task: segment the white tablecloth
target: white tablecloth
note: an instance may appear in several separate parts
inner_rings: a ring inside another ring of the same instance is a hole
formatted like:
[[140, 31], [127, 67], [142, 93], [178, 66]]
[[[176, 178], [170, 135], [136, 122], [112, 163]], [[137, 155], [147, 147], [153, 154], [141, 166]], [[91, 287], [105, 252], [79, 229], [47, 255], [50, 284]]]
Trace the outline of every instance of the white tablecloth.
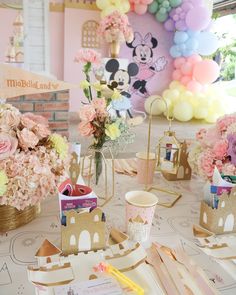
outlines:
[[[192, 223], [198, 223], [200, 201], [202, 198], [202, 190], [203, 184], [198, 178], [194, 177], [191, 181], [175, 182], [169, 182], [158, 176], [155, 180], [156, 185], [180, 192], [184, 196], [171, 208], [166, 208], [157, 206], [151, 234], [151, 239], [171, 247], [179, 245], [201, 265], [210, 279], [214, 281], [216, 286], [223, 295], [232, 295], [236, 294], [236, 282], [212, 259], [204, 254], [194, 243], [194, 238], [192, 234]], [[46, 238], [56, 245], [60, 247], [60, 234], [59, 211], [58, 201], [56, 197], [42, 203], [42, 213], [36, 220], [16, 230], [9, 232], [7, 236], [3, 235], [0, 236], [0, 295], [30, 295], [34, 294], [34, 289], [27, 279], [27, 273], [26, 269], [28, 264], [33, 264], [35, 261], [34, 255], [44, 240]], [[138, 185], [135, 178], [122, 175], [116, 175], [116, 194], [112, 201], [104, 207], [107, 219], [107, 224], [109, 228], [113, 226], [124, 231], [125, 221], [124, 198], [125, 192], [132, 190], [136, 190], [143, 187]]]

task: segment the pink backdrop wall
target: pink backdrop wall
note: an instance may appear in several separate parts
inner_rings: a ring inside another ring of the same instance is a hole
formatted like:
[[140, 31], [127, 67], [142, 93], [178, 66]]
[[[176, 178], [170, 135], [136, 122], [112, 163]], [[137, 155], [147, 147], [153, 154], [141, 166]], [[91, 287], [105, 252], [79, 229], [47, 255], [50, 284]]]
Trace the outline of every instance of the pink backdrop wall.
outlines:
[[4, 62], [5, 60], [5, 54], [9, 41], [9, 37], [13, 35], [13, 25], [12, 25], [17, 15], [18, 11], [16, 10], [10, 9], [0, 8], [0, 34], [1, 38], [0, 43], [0, 62]]

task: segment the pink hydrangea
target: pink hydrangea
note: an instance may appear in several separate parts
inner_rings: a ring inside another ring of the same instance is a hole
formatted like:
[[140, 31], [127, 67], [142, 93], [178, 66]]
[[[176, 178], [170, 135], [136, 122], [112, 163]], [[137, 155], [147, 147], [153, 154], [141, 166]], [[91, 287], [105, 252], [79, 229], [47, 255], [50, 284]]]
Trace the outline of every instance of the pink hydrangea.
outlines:
[[198, 166], [200, 175], [204, 177], [205, 178], [211, 178], [213, 174], [215, 165], [215, 161], [216, 157], [214, 153], [209, 149], [204, 150], [199, 156], [198, 161]]
[[214, 144], [213, 148], [213, 152], [215, 155], [217, 159], [224, 160], [224, 159], [227, 155], [228, 145], [228, 141], [224, 139], [222, 139], [220, 140]]
[[216, 125], [217, 129], [221, 132], [219, 133], [224, 133], [231, 124], [236, 123], [236, 113], [233, 114], [227, 115], [225, 115], [225, 116], [218, 119], [216, 123]]
[[88, 49], [80, 49], [77, 53], [74, 60], [75, 62], [82, 63], [100, 64], [101, 62], [101, 54], [95, 51], [96, 50]]

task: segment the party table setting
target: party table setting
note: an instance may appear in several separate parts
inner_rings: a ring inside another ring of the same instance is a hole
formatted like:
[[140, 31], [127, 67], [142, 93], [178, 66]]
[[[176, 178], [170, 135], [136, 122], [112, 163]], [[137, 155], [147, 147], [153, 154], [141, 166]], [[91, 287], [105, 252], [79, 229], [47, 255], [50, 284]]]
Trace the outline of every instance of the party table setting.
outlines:
[[[75, 295], [91, 294], [102, 295], [142, 294], [155, 295], [232, 295], [236, 293], [236, 114], [228, 111], [227, 98], [223, 104], [224, 93], [214, 84], [220, 73], [219, 65], [210, 57], [218, 48], [218, 37], [211, 31], [212, 13], [206, 1], [182, 0], [121, 0], [117, 1], [97, 0], [96, 5], [101, 11], [101, 20], [96, 31], [109, 50], [109, 56], [103, 56], [97, 51], [90, 48], [80, 48], [73, 58], [76, 65], [81, 68], [80, 82], [76, 85], [54, 80], [22, 69], [15, 69], [5, 65], [1, 66], [0, 142], [0, 294]], [[6, 100], [19, 95], [34, 95], [38, 93], [56, 92], [79, 87], [83, 94], [80, 100], [76, 130], [78, 138], [76, 142], [49, 129], [50, 122], [41, 113], [21, 112]], [[148, 13], [168, 36], [169, 40], [168, 56], [156, 56], [156, 48], [161, 45], [153, 32], [144, 33], [133, 30], [134, 14], [137, 19]], [[171, 81], [163, 91], [150, 93], [151, 81], [172, 64]], [[199, 131], [190, 138], [184, 138], [186, 122], [199, 119]], [[156, 116], [161, 116], [164, 121], [164, 132], [157, 136], [155, 132]], [[141, 144], [136, 141], [136, 135], [146, 123], [145, 136]], [[175, 129], [175, 120], [181, 122], [183, 138], [179, 138]], [[126, 49], [132, 56], [132, 61], [128, 58], [123, 58]], [[126, 154], [126, 148], [132, 144], [133, 151]], [[201, 129], [202, 122], [210, 124]]]

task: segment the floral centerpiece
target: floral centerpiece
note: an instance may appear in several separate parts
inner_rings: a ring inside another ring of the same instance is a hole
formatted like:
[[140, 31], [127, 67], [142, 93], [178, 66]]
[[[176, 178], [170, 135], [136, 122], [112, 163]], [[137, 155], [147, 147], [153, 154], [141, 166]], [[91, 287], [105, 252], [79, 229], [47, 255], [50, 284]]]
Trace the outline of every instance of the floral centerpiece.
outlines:
[[208, 129], [201, 129], [196, 135], [196, 142], [190, 146], [189, 158], [189, 162], [194, 170], [196, 172], [205, 179], [211, 180], [214, 172], [214, 167], [216, 166], [220, 172], [226, 175], [236, 175], [236, 113], [228, 115], [226, 115], [223, 117], [219, 118], [214, 126]]
[[117, 11], [114, 11], [114, 12], [110, 14], [102, 19], [98, 28], [98, 33], [103, 39], [104, 37], [106, 42], [110, 43], [111, 48], [111, 57], [117, 57], [119, 52], [120, 47], [120, 43], [126, 42], [130, 43], [133, 39], [133, 31], [131, 26], [130, 25], [127, 15], [121, 13]]
[[51, 134], [47, 120], [43, 117], [29, 113], [21, 114], [18, 109], [9, 104], [0, 104], [0, 205], [8, 205], [14, 207], [19, 210], [23, 210], [29, 206], [36, 205], [44, 199], [57, 194], [57, 188], [61, 181], [68, 177], [67, 171], [69, 170], [68, 143], [66, 139], [57, 134]]
[[[129, 133], [129, 127], [124, 119], [111, 116], [108, 111], [108, 107], [113, 99], [119, 99], [121, 96], [117, 90], [111, 90], [105, 85], [98, 82], [94, 83], [90, 83], [90, 74], [92, 71], [92, 64], [99, 64], [101, 57], [95, 50], [80, 50], [75, 58], [75, 62], [83, 63], [83, 70], [87, 79], [83, 81], [79, 84], [83, 90], [85, 95], [88, 100], [88, 103], [84, 103], [79, 112], [79, 116], [81, 121], [78, 126], [79, 133], [84, 137], [93, 137], [93, 142], [90, 147], [95, 150], [95, 161], [96, 181], [96, 185], [102, 170], [102, 155], [99, 151], [106, 145], [119, 145], [123, 138], [122, 146], [132, 140], [132, 134]], [[92, 96], [95, 91], [95, 97]], [[107, 90], [109, 91], [107, 96]]]

